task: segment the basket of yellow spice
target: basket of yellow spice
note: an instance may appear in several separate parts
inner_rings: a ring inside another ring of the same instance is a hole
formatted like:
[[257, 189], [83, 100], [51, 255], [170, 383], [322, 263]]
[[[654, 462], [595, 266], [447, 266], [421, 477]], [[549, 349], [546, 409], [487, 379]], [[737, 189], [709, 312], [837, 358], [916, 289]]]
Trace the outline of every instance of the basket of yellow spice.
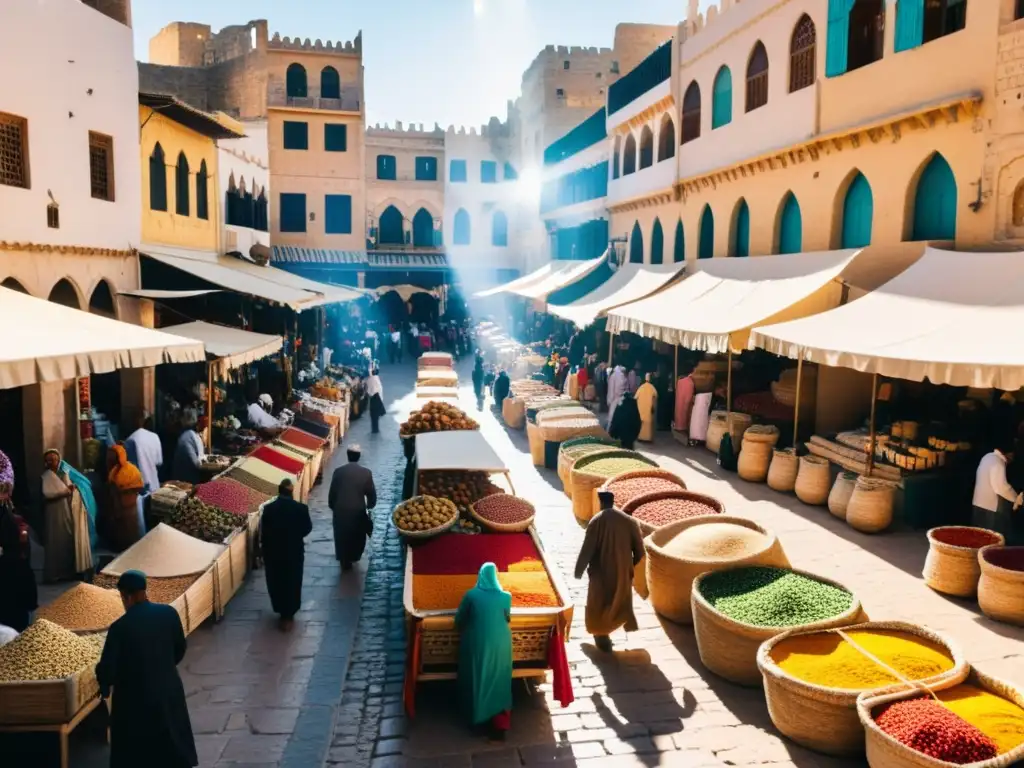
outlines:
[[974, 768], [1003, 768], [1024, 759], [1024, 695], [1018, 688], [973, 669], [962, 683], [945, 683], [922, 690], [918, 688], [879, 694], [862, 694], [857, 701], [857, 710], [866, 735], [865, 741], [868, 764], [873, 768], [938, 768], [954, 764], [969, 764]]
[[868, 622], [852, 626], [822, 630], [795, 630], [767, 640], [758, 651], [757, 662], [763, 677], [767, 705], [772, 722], [788, 738], [812, 750], [835, 755], [861, 754], [864, 750], [864, 732], [856, 708], [858, 696], [865, 693], [877, 694], [897, 686], [904, 689], [909, 683], [931, 687], [962, 682], [970, 671], [960, 650], [943, 636], [927, 628], [904, 622]]
[[850, 625], [862, 620], [862, 606], [852, 592], [836, 582], [798, 570], [757, 565], [730, 568], [701, 574], [694, 579], [691, 595], [691, 607], [698, 650], [702, 663], [715, 674], [740, 685], [756, 687], [762, 683], [757, 661], [758, 650], [762, 642], [788, 630], [797, 629], [820, 629]]

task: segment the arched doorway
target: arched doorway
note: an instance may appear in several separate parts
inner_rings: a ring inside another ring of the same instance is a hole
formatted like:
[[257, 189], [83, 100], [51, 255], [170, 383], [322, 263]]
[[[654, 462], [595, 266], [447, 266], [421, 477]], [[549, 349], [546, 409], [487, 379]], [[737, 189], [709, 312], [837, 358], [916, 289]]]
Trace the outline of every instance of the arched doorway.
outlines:
[[68, 279], [63, 278], [54, 285], [49, 294], [48, 299], [50, 301], [68, 307], [76, 309], [82, 309], [81, 304], [76, 289]]
[[420, 208], [414, 216], [412, 225], [413, 233], [413, 245], [416, 247], [422, 247], [427, 248], [435, 246], [434, 237], [434, 220], [432, 215], [424, 208]]
[[89, 301], [89, 307], [88, 311], [93, 314], [99, 315], [113, 319], [117, 319], [116, 307], [112, 293], [106, 280], [101, 280], [95, 288]]
[[643, 237], [638, 220], [635, 223], [630, 236], [629, 263], [644, 263], [644, 250]]
[[714, 255], [714, 243], [715, 239], [714, 228], [714, 216], [710, 205], [706, 204], [701, 215], [699, 226], [698, 243], [698, 259], [712, 258]]
[[19, 281], [11, 276], [3, 280], [0, 286], [28, 295], [29, 293]]
[[379, 223], [378, 244], [383, 245], [404, 245], [403, 216], [395, 206], [391, 205], [380, 216]]

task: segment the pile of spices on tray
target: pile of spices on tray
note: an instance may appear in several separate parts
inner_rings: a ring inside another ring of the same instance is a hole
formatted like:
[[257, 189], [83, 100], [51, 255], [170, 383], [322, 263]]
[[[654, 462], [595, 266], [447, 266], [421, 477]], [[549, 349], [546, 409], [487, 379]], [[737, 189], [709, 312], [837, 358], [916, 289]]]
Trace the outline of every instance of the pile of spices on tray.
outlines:
[[251, 453], [248, 458], [256, 459], [283, 471], [296, 476], [300, 475], [305, 467], [305, 463], [297, 458], [293, 458], [268, 446], [261, 446]]
[[614, 506], [620, 509], [635, 498], [652, 493], [680, 490], [684, 487], [681, 480], [677, 482], [662, 476], [648, 476], [619, 479], [615, 479], [607, 483], [606, 489], [614, 493]]
[[[190, 574], [185, 576], [173, 577], [147, 577], [147, 595], [149, 600], [157, 603], [168, 604], [173, 602], [182, 595], [197, 581], [201, 574]], [[101, 573], [94, 578], [94, 585], [108, 589], [116, 589], [118, 577], [107, 574]]]
[[[413, 575], [413, 607], [419, 610], [456, 610], [466, 592], [475, 587], [478, 579], [477, 575]], [[499, 572], [498, 577], [500, 585], [512, 595], [512, 608], [540, 607], [557, 607], [559, 602], [553, 586], [546, 571], [532, 571]]]
[[34, 681], [53, 680], [68, 677], [97, 663], [100, 654], [95, 644], [45, 619], [38, 619], [16, 638], [0, 648], [0, 682]]
[[765, 535], [756, 530], [732, 523], [710, 523], [701, 525], [695, 525], [680, 532], [661, 547], [670, 556], [686, 559], [712, 559], [729, 558], [740, 559], [761, 551], [768, 547], [769, 539]]
[[935, 693], [945, 707], [965, 720], [995, 742], [999, 754], [1004, 754], [1024, 744], [1024, 708], [996, 694], [969, 683], [964, 683]]
[[230, 470], [222, 477], [227, 477], [236, 481], [257, 492], [270, 498], [277, 496], [277, 485], [269, 481], [255, 475], [241, 468], [236, 467]]
[[988, 563], [1001, 568], [1013, 571], [1024, 571], [1024, 546], [1009, 546], [990, 549], [983, 553], [983, 557]]
[[293, 427], [287, 429], [278, 436], [280, 440], [308, 451], [315, 452], [323, 446], [323, 439]]
[[995, 742], [978, 729], [931, 698], [915, 698], [890, 704], [880, 709], [874, 720], [881, 730], [912, 749], [935, 759], [959, 765], [964, 765], [994, 758], [998, 752]]
[[541, 557], [537, 547], [529, 533], [497, 534], [485, 533], [469, 537], [457, 536], [440, 536], [421, 543], [415, 543], [410, 555], [413, 559], [413, 570], [415, 574], [435, 575], [454, 575], [477, 574], [484, 563], [492, 561], [500, 572], [509, 570], [511, 564], [529, 560], [540, 561]]
[[239, 525], [239, 518], [233, 514], [207, 504], [198, 498], [192, 497], [182, 501], [167, 520], [167, 524], [182, 532], [206, 542], [215, 543], [222, 543]]
[[999, 539], [998, 535], [991, 531], [970, 527], [950, 526], [934, 530], [931, 535], [938, 542], [952, 546], [975, 549], [998, 543]]
[[709, 575], [700, 582], [700, 593], [712, 607], [735, 621], [761, 627], [795, 627], [833, 618], [849, 611], [855, 601], [849, 592], [837, 586], [784, 569], [760, 566], [754, 566], [717, 572]]
[[[828, 630], [788, 638], [777, 643], [770, 652], [771, 660], [788, 674], [804, 682], [825, 687], [852, 690], [868, 690], [901, 682], [887, 670], [834, 632]], [[949, 651], [937, 643], [915, 634], [893, 630], [851, 630], [844, 632], [855, 644], [910, 681], [924, 680], [949, 671], [955, 666]]]
[[270, 498], [228, 477], [220, 477], [196, 487], [195, 496], [206, 504], [213, 506], [237, 516], [245, 516], [258, 510], [259, 506]]
[[[721, 509], [713, 505], [711, 498], [706, 500], [696, 494], [686, 496], [680, 495], [646, 502], [635, 508], [631, 513], [633, 518], [652, 527], [657, 528], [688, 518], [720, 513]], [[681, 493], [687, 493], [676, 488]]]
[[45, 619], [71, 631], [96, 631], [105, 629], [124, 614], [124, 608], [119, 594], [116, 589], [108, 589], [85, 583], [79, 583], [62, 594], [50, 603], [39, 608], [36, 614], [36, 619]]

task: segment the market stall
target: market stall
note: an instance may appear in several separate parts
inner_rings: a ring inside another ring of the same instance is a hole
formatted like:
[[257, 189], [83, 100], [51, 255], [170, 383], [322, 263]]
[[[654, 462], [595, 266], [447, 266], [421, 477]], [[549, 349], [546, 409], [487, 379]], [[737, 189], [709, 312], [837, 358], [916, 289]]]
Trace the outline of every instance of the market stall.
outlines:
[[640, 300], [660, 290], [685, 270], [685, 266], [677, 263], [654, 265], [628, 263], [620, 266], [608, 280], [578, 300], [564, 305], [548, 304], [548, 312], [571, 322], [581, 328], [588, 326], [614, 308]]

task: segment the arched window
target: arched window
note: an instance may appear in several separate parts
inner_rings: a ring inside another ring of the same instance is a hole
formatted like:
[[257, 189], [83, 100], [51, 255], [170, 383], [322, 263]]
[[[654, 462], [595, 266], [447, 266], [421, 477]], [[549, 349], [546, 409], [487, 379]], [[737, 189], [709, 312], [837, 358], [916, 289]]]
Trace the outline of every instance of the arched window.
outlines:
[[453, 239], [453, 244], [458, 245], [469, 245], [471, 240], [471, 221], [469, 213], [464, 209], [459, 209], [454, 216]]
[[626, 138], [624, 143], [622, 171], [623, 176], [636, 172], [637, 152], [636, 141], [631, 132]]
[[843, 204], [841, 237], [840, 244], [842, 248], [861, 248], [870, 245], [872, 236], [873, 216], [873, 195], [871, 187], [865, 176], [858, 172], [847, 189]]
[[161, 145], [157, 142], [149, 159], [149, 179], [150, 209], [156, 211], [167, 211], [167, 183], [165, 157]]
[[320, 83], [320, 97], [327, 99], [340, 99], [340, 77], [338, 72], [333, 66], [326, 66], [321, 70]]
[[916, 187], [913, 210], [912, 240], [918, 241], [929, 240], [954, 240], [956, 236], [957, 216], [957, 200], [958, 194], [955, 176], [947, 161], [941, 154], [935, 153], [927, 164], [921, 174]]
[[612, 173], [612, 179], [618, 179], [620, 176], [621, 136], [616, 136], [613, 144]]
[[706, 204], [701, 215], [699, 226], [699, 240], [698, 259], [712, 258], [714, 255], [714, 243], [715, 239], [714, 228], [714, 216], [710, 205]]
[[[843, 71], [852, 71], [882, 59], [884, 50], [885, 24], [885, 3], [881, 0], [858, 0], [848, 12], [848, 28], [846, 38], [846, 65]], [[832, 55], [831, 47], [832, 14], [830, 8], [830, 42], [828, 56]]]
[[639, 167], [641, 170], [649, 167], [653, 165], [654, 157], [654, 145], [653, 132], [649, 125], [645, 125], [641, 132], [640, 144]]
[[676, 263], [681, 263], [685, 261], [685, 248], [684, 229], [681, 217], [676, 224], [675, 237], [673, 253], [673, 261]]
[[638, 221], [636, 221], [631, 232], [629, 247], [630, 245], [629, 263], [638, 263], [642, 264], [644, 261], [644, 249], [642, 232]]
[[300, 63], [291, 63], [286, 70], [286, 94], [288, 98], [305, 98], [308, 96], [307, 75], [305, 68]]
[[732, 81], [730, 69], [726, 66], [722, 66], [715, 77], [713, 89], [712, 120], [712, 129], [716, 129], [732, 122]]
[[508, 243], [508, 220], [506, 214], [499, 210], [494, 213], [492, 219], [492, 246], [501, 247], [507, 247]]
[[653, 225], [651, 243], [651, 254], [650, 263], [656, 265], [662, 264], [664, 260], [664, 235], [662, 226], [659, 219], [656, 218]]
[[405, 241], [404, 234], [404, 230], [403, 217], [400, 211], [393, 205], [389, 205], [381, 214], [379, 219], [378, 234], [378, 245], [403, 245]]
[[1024, 180], [1017, 185], [1014, 192], [1012, 202], [1012, 209], [1011, 214], [1013, 227], [1024, 227]]
[[255, 204], [255, 219], [254, 228], [259, 231], [266, 232], [268, 229], [268, 201], [266, 195], [265, 186], [260, 192]]
[[190, 171], [188, 162], [184, 152], [180, 152], [177, 160], [175, 177], [176, 195], [176, 215], [186, 216], [190, 216], [190, 190], [189, 179]]
[[750, 234], [750, 217], [749, 208], [745, 199], [741, 198], [737, 205], [733, 227], [732, 255], [736, 257], [745, 257], [749, 256], [750, 250], [749, 246]]
[[781, 209], [778, 232], [778, 254], [785, 254], [799, 253], [802, 249], [802, 216], [799, 204], [793, 192], [787, 192]]
[[434, 221], [432, 215], [424, 208], [420, 208], [414, 216], [412, 224], [413, 236], [413, 245], [416, 247], [435, 247], [434, 232]]
[[748, 62], [746, 84], [746, 111], [750, 112], [766, 104], [768, 100], [769, 74], [769, 60], [765, 47], [762, 42], [758, 41], [753, 48]]
[[674, 157], [675, 138], [674, 123], [670, 114], [666, 113], [662, 118], [659, 130], [658, 143], [658, 162]]
[[75, 309], [82, 309], [81, 304], [76, 290], [72, 283], [66, 278], [62, 278], [54, 285], [49, 294], [48, 299], [51, 302]]
[[701, 131], [701, 94], [698, 82], [692, 81], [686, 90], [683, 101], [681, 123], [681, 143], [686, 143], [700, 137]]
[[798, 21], [792, 34], [790, 46], [790, 92], [795, 92], [814, 84], [816, 76], [816, 29], [813, 20], [805, 13]]
[[3, 288], [5, 288], [28, 295], [30, 294], [19, 281], [11, 276], [3, 280], [0, 284]]
[[205, 220], [209, 220], [208, 201], [208, 172], [206, 163], [204, 159], [196, 176], [196, 204], [197, 218]]
[[93, 314], [99, 315], [116, 320], [116, 310], [113, 296], [109, 286], [106, 280], [100, 280], [90, 297], [88, 311]]

